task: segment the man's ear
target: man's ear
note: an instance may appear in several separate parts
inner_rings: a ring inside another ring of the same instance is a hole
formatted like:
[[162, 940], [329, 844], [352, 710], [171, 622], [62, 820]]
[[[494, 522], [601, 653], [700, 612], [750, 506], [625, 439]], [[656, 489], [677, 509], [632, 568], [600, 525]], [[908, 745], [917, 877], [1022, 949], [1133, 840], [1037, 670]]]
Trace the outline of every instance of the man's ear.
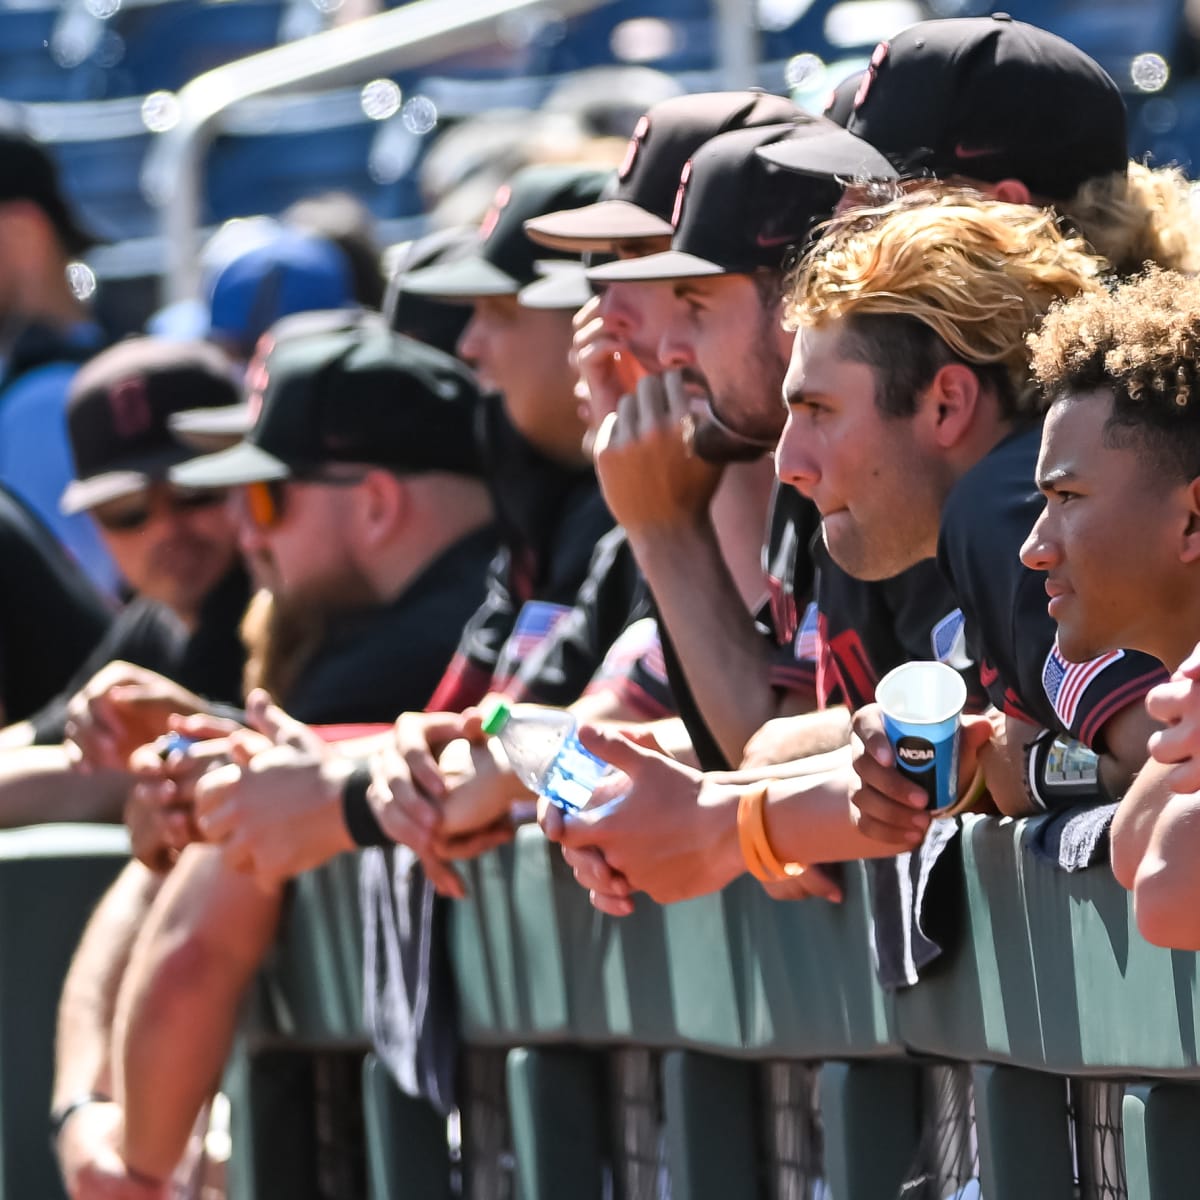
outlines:
[[1034, 199], [1028, 187], [1020, 180], [1010, 178], [1001, 180], [983, 189], [996, 200], [1017, 205], [1031, 205]]
[[1192, 479], [1186, 488], [1185, 501], [1187, 508], [1187, 519], [1180, 548], [1180, 560], [1184, 563], [1200, 562], [1200, 477]]
[[362, 529], [368, 545], [373, 546], [384, 543], [393, 536], [395, 529], [407, 519], [409, 508], [409, 499], [406, 485], [400, 478], [390, 472], [380, 469], [371, 469], [366, 475], [361, 486], [359, 511]]
[[934, 445], [941, 449], [951, 449], [958, 445], [973, 427], [979, 407], [982, 389], [979, 378], [974, 370], [962, 363], [952, 362], [942, 366], [920, 396], [918, 404], [918, 416], [925, 426]]

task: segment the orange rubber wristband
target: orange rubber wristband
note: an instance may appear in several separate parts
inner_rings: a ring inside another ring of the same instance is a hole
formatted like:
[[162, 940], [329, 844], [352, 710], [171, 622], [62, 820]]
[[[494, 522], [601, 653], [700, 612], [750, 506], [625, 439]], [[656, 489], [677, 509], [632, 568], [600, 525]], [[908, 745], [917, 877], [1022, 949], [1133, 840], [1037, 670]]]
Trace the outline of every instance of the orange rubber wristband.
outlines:
[[796, 863], [782, 863], [771, 846], [765, 828], [765, 805], [769, 784], [762, 784], [747, 790], [739, 799], [738, 814], [739, 837], [744, 858], [752, 874], [763, 883], [781, 882], [795, 877], [803, 872], [803, 865]]

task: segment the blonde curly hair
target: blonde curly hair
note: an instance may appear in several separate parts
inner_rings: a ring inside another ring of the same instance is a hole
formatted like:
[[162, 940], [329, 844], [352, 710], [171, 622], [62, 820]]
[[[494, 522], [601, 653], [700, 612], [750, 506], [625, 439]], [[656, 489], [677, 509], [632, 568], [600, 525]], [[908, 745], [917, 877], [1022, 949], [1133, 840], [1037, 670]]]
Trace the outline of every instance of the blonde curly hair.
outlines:
[[1104, 256], [1118, 275], [1130, 275], [1150, 264], [1181, 272], [1200, 272], [1200, 221], [1193, 196], [1193, 184], [1178, 167], [1151, 168], [1131, 160], [1126, 172], [1090, 179], [1069, 200], [1058, 203], [1057, 209], [1100, 255]]
[[1111, 290], [1081, 295], [1052, 308], [1041, 328], [1029, 337], [1032, 372], [1047, 401], [1102, 392], [1112, 397], [1113, 411], [1108, 423], [1109, 441], [1120, 440], [1121, 431], [1137, 432], [1160, 451], [1159, 460], [1172, 463], [1176, 472], [1189, 479], [1200, 473], [1200, 278], [1151, 266], [1138, 276], [1119, 283]]
[[1026, 336], [1054, 301], [1099, 288], [1106, 261], [1091, 253], [1083, 240], [1063, 233], [1053, 212], [989, 199], [973, 189], [940, 186], [910, 191], [880, 205], [849, 210], [828, 222], [794, 274], [784, 317], [790, 329], [847, 319], [846, 353], [879, 368], [887, 394], [880, 396], [881, 408], [900, 413], [911, 411], [912, 398], [949, 356], [982, 369], [996, 383], [1004, 409], [1019, 408], [1028, 372]]

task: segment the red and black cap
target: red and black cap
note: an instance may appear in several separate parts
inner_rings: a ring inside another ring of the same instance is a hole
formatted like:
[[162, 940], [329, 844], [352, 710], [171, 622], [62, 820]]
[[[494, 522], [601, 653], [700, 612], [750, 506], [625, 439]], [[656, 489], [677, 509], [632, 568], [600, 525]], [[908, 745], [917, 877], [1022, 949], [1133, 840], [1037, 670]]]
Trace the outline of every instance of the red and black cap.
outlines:
[[479, 229], [477, 243], [468, 254], [405, 274], [399, 282], [405, 291], [455, 302], [470, 302], [480, 297], [514, 295], [538, 278], [536, 261], [554, 256], [535, 246], [525, 234], [524, 222], [548, 212], [579, 207], [596, 201], [610, 173], [593, 166], [569, 165], [537, 165], [523, 168], [499, 189]]
[[281, 479], [336, 462], [364, 464], [406, 473], [441, 471], [477, 477], [483, 469], [474, 433], [479, 394], [471, 373], [453, 357], [392, 331], [381, 318], [365, 314], [356, 322], [337, 329], [277, 341], [247, 385], [262, 397], [256, 422], [241, 443], [226, 450], [189, 461], [169, 472], [173, 482], [190, 487], [218, 487]]
[[60, 509], [70, 515], [142, 490], [153, 481], [166, 478], [169, 468], [191, 457], [193, 452], [174, 436], [169, 427], [170, 415], [184, 410], [221, 408], [237, 402], [238, 388], [229, 359], [213, 345], [152, 338], [136, 338], [117, 344], [90, 360], [74, 376], [68, 397], [67, 423], [76, 474], [61, 496]]
[[789, 100], [758, 90], [681, 95], [664, 101], [647, 111], [638, 121], [610, 196], [586, 207], [547, 214], [526, 222], [528, 237], [541, 245], [572, 252], [609, 251], [616, 241], [672, 236], [671, 218], [681, 171], [686, 163], [707, 140], [732, 130], [778, 124], [793, 120], [800, 110]]
[[841, 191], [832, 180], [800, 177], [758, 156], [759, 148], [824, 132], [831, 124], [820, 117], [801, 114], [798, 121], [725, 133], [706, 142], [684, 168], [680, 178], [675, 209], [675, 231], [669, 251], [640, 258], [609, 263], [589, 270], [588, 277], [595, 282], [669, 280], [689, 277], [752, 273], [761, 268], [780, 269], [796, 247], [804, 245], [814, 225], [830, 215]]
[[1074, 45], [1052, 34], [999, 13], [989, 17], [934, 20], [915, 24], [877, 47], [857, 94], [847, 128], [804, 143], [766, 147], [762, 156], [797, 172], [851, 180], [930, 175], [941, 178], [961, 176], [993, 183], [1006, 178], [1022, 181], [1035, 196], [1058, 201], [1072, 196], [1085, 181], [1127, 169], [1126, 108], [1116, 84], [1097, 63]]

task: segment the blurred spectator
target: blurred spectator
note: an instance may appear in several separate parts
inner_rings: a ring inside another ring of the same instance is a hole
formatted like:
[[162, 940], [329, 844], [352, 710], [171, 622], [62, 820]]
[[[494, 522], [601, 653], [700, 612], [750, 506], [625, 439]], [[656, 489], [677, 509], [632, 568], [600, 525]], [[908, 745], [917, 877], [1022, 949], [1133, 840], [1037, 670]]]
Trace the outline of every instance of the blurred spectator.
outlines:
[[627, 139], [632, 136], [639, 120], [649, 109], [669, 99], [681, 96], [683, 89], [678, 81], [667, 73], [643, 66], [609, 66], [605, 65], [574, 71], [560, 78], [543, 102], [539, 111], [550, 114], [567, 113], [577, 120], [586, 133], [593, 137]]
[[384, 290], [381, 249], [377, 243], [373, 217], [360, 200], [346, 192], [328, 192], [292, 203], [280, 216], [281, 224], [333, 242], [341, 249], [349, 264], [353, 279], [352, 291], [355, 301], [362, 307], [376, 312], [382, 309]]
[[[235, 527], [221, 492], [176, 489], [166, 481], [167, 469], [190, 455], [168, 432], [167, 419], [175, 409], [228, 404], [238, 393], [227, 358], [213, 346], [137, 339], [114, 346], [80, 369], [72, 384], [68, 416], [77, 474], [64, 492], [64, 507], [92, 515], [133, 597], [69, 680], [36, 712], [0, 734], [0, 825], [7, 827], [56, 820], [118, 820], [131, 782], [124, 769], [84, 773], [72, 769], [81, 748], [110, 736], [105, 698], [115, 689], [123, 698], [132, 724], [147, 722], [156, 729], [166, 713], [193, 708], [205, 702], [239, 702], [244, 653], [237, 632], [248, 598], [247, 581], [237, 556]], [[113, 767], [124, 768], [123, 755], [112, 752]], [[10, 748], [37, 744], [37, 749], [21, 753]]]
[[65, 417], [66, 393], [76, 368], [105, 344], [105, 335], [71, 285], [70, 262], [96, 243], [71, 209], [62, 192], [55, 167], [44, 149], [21, 131], [0, 128], [0, 326], [0, 480], [28, 504], [62, 542], [97, 586], [112, 595], [118, 586], [114, 567], [88, 519], [64, 514], [58, 509], [58, 499], [71, 474]]
[[[275, 620], [302, 620], [316, 630], [300, 662], [280, 643], [251, 646], [252, 656], [286, 655], [263, 668], [267, 675], [289, 674], [284, 700], [307, 720], [327, 722], [385, 721], [401, 708], [423, 706], [444, 668], [463, 622], [479, 602], [493, 542], [490, 501], [479, 478], [480, 460], [472, 435], [478, 393], [466, 372], [450, 358], [390, 332], [379, 321], [365, 321], [357, 328], [280, 344], [270, 359], [261, 417], [244, 443], [179, 469], [183, 482], [239, 487], [242, 544], [261, 581], [272, 590]], [[85, 941], [63, 1002], [93, 986], [105, 1001], [79, 1007], [60, 1030], [56, 1095], [102, 1092], [109, 1056], [95, 1053], [114, 1033], [103, 1020], [120, 985], [125, 1019], [117, 1028], [113, 1056], [123, 1088], [113, 1102], [123, 1120], [120, 1133], [88, 1123], [59, 1137], [64, 1170], [70, 1179], [115, 1152], [136, 1178], [167, 1179], [183, 1154], [188, 1133], [228, 1050], [238, 1000], [273, 936], [283, 892], [277, 886], [264, 890], [221, 855], [198, 845], [184, 854], [148, 918], [145, 892], [124, 926], [140, 921], [144, 929], [127, 973], [120, 956], [132, 946], [132, 936], [113, 938], [113, 954]], [[213, 783], [235, 783], [240, 769], [233, 763], [214, 774]], [[144, 768], [153, 772], [158, 757], [151, 747]], [[187, 772], [186, 760], [162, 768]], [[87, 1118], [100, 1125], [104, 1110]], [[307, 820], [296, 808], [297, 829]]]
[[180, 301], [154, 315], [147, 326], [155, 336], [191, 339], [204, 337], [212, 340], [239, 362], [249, 361], [260, 337], [283, 316], [313, 310], [333, 310], [356, 306], [353, 271], [343, 251], [332, 240], [281, 227], [268, 217], [229, 222], [211, 238], [201, 257], [206, 277], [203, 300]]
[[408, 275], [433, 265], [448, 263], [470, 254], [477, 240], [475, 229], [464, 226], [435, 231], [420, 238], [390, 248], [385, 257], [388, 284], [382, 307], [385, 317], [394, 329], [449, 353], [456, 353], [459, 340], [470, 316], [469, 308], [410, 291], [404, 284]]

